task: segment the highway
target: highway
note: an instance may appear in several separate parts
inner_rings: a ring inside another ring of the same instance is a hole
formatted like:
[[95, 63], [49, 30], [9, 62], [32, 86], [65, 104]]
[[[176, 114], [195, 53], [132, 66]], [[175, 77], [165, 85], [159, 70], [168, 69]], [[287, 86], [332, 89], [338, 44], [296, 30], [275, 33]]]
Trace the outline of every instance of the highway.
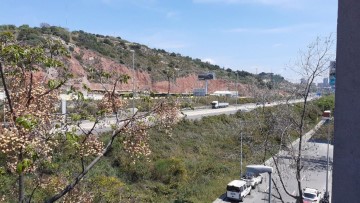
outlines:
[[[301, 179], [303, 188], [308, 187], [318, 189], [323, 195], [325, 190], [326, 168], [327, 143], [323, 143], [310, 139], [315, 132], [314, 129], [303, 136], [304, 147], [303, 150], [302, 162], [304, 166]], [[297, 183], [295, 177], [295, 167], [292, 163], [291, 158], [290, 151], [281, 150], [276, 156], [279, 164], [278, 164], [285, 186], [290, 194], [297, 195]], [[263, 183], [253, 190], [251, 194], [245, 198], [243, 202], [248, 203], [253, 203], [268, 202], [268, 174], [263, 174], [264, 179]], [[266, 161], [265, 165], [274, 167], [274, 172], [271, 178], [274, 178], [284, 202], [295, 202], [295, 200], [286, 194], [281, 185], [277, 171], [275, 170], [275, 166], [272, 159]], [[329, 166], [330, 170], [329, 177], [329, 186], [330, 196], [331, 198], [332, 175], [333, 145], [330, 145], [329, 152]], [[224, 193], [218, 198], [213, 202], [215, 203], [232, 202], [227, 200]], [[273, 184], [272, 185], [272, 194], [279, 196]], [[298, 145], [299, 139], [291, 143], [294, 148]], [[272, 202], [282, 202], [278, 199], [272, 197]], [[317, 128], [322, 125], [322, 121], [315, 127]], [[226, 189], [226, 185], [224, 185], [224, 192]]]
[[[254, 103], [249, 103], [247, 104], [242, 104], [231, 106], [224, 108], [215, 109], [211, 109], [210, 106], [193, 110], [183, 110], [179, 116], [184, 117], [186, 119], [193, 120], [200, 119], [206, 116], [211, 116], [223, 114], [228, 114], [226, 115], [234, 114], [238, 111], [248, 112], [256, 108], [262, 107], [262, 105], [257, 105]], [[106, 132], [111, 130], [111, 125], [116, 123], [116, 119], [112, 116], [113, 117], [108, 117], [98, 123], [95, 127], [93, 133], [96, 134]], [[265, 104], [265, 107], [275, 106], [276, 105], [289, 103], [290, 104], [295, 103], [299, 103], [303, 101], [302, 99], [294, 99], [296, 100], [282, 101], [278, 101]], [[80, 124], [81, 128], [86, 131], [91, 129], [95, 123], [87, 120], [83, 120]], [[309, 97], [308, 99], [309, 101], [314, 99], [317, 97]], [[74, 127], [78, 129], [78, 127], [76, 126], [68, 126], [69, 129]], [[78, 130], [77, 133], [82, 133], [82, 131]]]
[[[229, 115], [230, 114], [235, 114], [238, 110], [242, 111], [247, 112], [252, 110], [256, 108], [262, 107], [262, 105], [257, 105], [254, 103], [250, 103], [246, 104], [243, 104], [226, 107], [227, 108], [211, 109], [210, 107], [205, 109], [187, 110], [182, 112], [186, 115], [186, 118], [191, 120], [200, 119], [203, 117], [208, 116], [218, 115], [221, 114], [225, 114]], [[268, 103], [265, 104], [265, 107], [276, 106], [276, 105], [290, 103], [288, 104], [299, 103], [303, 101], [302, 99], [294, 99], [296, 100], [284, 101], [279, 101]], [[308, 101], [315, 99], [315, 97], [311, 97], [307, 99], [309, 100]]]
[[[211, 116], [223, 114], [234, 114], [238, 111], [248, 112], [256, 108], [262, 107], [262, 105], [257, 105], [254, 103], [249, 103], [247, 104], [243, 104], [231, 106], [224, 108], [215, 109], [211, 109], [210, 106], [193, 110], [184, 110], [180, 116], [190, 120], [202, 119], [200, 118], [207, 116]], [[115, 117], [109, 117], [97, 124], [94, 130], [94, 133], [100, 133], [108, 131], [112, 130], [111, 129], [111, 124], [115, 124], [117, 122], [116, 121]], [[295, 99], [297, 100], [283, 101], [279, 101], [265, 104], [265, 107], [275, 106], [276, 105], [290, 103], [290, 104], [294, 103], [298, 103], [304, 101], [301, 99]], [[80, 125], [83, 130], [90, 130], [93, 126], [94, 122], [83, 120]], [[315, 99], [315, 97], [311, 97], [307, 100], [311, 101], [309, 100]], [[81, 133], [81, 131], [78, 132]]]

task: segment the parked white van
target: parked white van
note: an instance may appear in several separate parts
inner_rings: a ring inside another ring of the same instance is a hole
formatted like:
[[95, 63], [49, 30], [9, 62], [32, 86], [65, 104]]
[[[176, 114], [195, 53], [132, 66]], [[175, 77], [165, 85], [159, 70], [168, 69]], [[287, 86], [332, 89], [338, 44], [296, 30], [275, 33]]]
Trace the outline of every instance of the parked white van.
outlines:
[[250, 186], [245, 182], [247, 181], [239, 180], [233, 180], [227, 185], [227, 189], [226, 196], [228, 199], [243, 201], [243, 197], [244, 198], [251, 193], [251, 186]]

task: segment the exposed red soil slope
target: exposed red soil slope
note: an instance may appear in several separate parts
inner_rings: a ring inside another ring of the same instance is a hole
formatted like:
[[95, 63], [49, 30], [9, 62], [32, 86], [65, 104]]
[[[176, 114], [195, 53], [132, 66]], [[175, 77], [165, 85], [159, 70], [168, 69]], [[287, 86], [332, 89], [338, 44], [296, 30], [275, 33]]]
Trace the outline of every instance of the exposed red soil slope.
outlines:
[[[105, 85], [98, 83], [89, 82], [87, 79], [87, 73], [84, 68], [84, 64], [92, 64], [96, 59], [96, 66], [102, 68], [106, 71], [115, 71], [122, 74], [126, 74], [133, 78], [133, 73], [132, 69], [116, 62], [111, 59], [103, 57], [92, 51], [76, 47], [72, 56], [68, 63], [70, 70], [75, 75], [74, 83], [80, 84], [84, 83], [93, 90], [103, 90], [105, 86], [107, 90], [113, 87], [110, 85]], [[142, 71], [135, 71], [135, 87], [137, 91], [150, 91], [160, 93], [164, 93], [168, 92], [168, 81], [152, 82], [149, 73]], [[172, 81], [170, 85], [170, 93], [192, 93], [194, 88], [205, 88], [205, 81], [199, 81], [196, 74], [185, 77], [176, 78], [176, 81]], [[217, 79], [208, 81], [208, 93], [212, 93], [221, 90], [229, 90], [234, 91], [236, 86], [235, 83], [220, 79]], [[131, 91], [133, 87], [132, 84], [132, 79], [126, 84], [121, 84], [117, 86], [117, 90], [122, 91]], [[242, 84], [237, 84], [239, 94], [247, 96], [248, 94], [247, 88]], [[75, 54], [79, 54], [81, 52], [82, 58], [80, 63], [74, 56]]]

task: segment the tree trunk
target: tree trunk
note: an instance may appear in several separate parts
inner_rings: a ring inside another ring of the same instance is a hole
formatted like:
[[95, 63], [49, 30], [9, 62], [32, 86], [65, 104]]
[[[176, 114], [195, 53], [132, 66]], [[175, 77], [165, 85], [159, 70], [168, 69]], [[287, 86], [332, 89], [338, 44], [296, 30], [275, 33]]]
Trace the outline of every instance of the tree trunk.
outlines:
[[[24, 201], [25, 191], [24, 179], [24, 175], [23, 171], [19, 171], [18, 182], [19, 189], [18, 187], [19, 192], [18, 199], [19, 199], [19, 203], [22, 203], [26, 201]], [[18, 163], [22, 163], [23, 159], [22, 149], [20, 149], [20, 151]]]
[[24, 183], [24, 174], [22, 173], [20, 173], [18, 178], [19, 190], [19, 203], [23, 203], [24, 201], [25, 190]]
[[170, 94], [170, 78], [168, 78], [168, 97]]

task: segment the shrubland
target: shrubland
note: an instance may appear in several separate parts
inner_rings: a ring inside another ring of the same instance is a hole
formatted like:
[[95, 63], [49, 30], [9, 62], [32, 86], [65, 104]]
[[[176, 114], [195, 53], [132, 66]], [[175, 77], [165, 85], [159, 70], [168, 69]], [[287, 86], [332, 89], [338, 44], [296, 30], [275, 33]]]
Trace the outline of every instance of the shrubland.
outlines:
[[[265, 113], [261, 108], [247, 113], [239, 112], [234, 115], [222, 115], [206, 117], [200, 120], [183, 120], [174, 126], [171, 132], [156, 128], [149, 130], [149, 144], [151, 152], [150, 156], [134, 156], [126, 150], [121, 139], [116, 140], [111, 148], [104, 157], [72, 192], [61, 201], [98, 202], [211, 202], [225, 192], [225, 187], [228, 182], [239, 177], [240, 173], [240, 133], [243, 132], [243, 156], [244, 166], [248, 164], [263, 164], [265, 135], [271, 129], [268, 123], [272, 120], [271, 115], [275, 115], [283, 106], [277, 107], [265, 108]], [[50, 164], [42, 166], [41, 170], [49, 182], [45, 185], [38, 188], [33, 197], [33, 202], [41, 202], [50, 194], [57, 190], [64, 180], [73, 178], [75, 169], [82, 170], [78, 160], [72, 153], [77, 149], [70, 140], [64, 144], [58, 156], [54, 157], [54, 161]], [[10, 175], [8, 171], [1, 167], [0, 180], [1, 186], [0, 193], [9, 200], [16, 197], [12, 189], [16, 183], [16, 178]], [[311, 103], [312, 108], [306, 117], [306, 129], [310, 129], [321, 116], [320, 99]], [[280, 144], [280, 136], [273, 131], [270, 135], [268, 146], [276, 146]], [[105, 133], [99, 137], [104, 142], [110, 139], [110, 135]], [[267, 150], [266, 159], [275, 153], [277, 148]], [[297, 104], [291, 107], [294, 113], [299, 113]], [[84, 196], [90, 199], [76, 199], [77, 196]], [[4, 163], [3, 154], [0, 162]], [[30, 193], [31, 187], [25, 192]], [[296, 139], [295, 135], [290, 139]]]

